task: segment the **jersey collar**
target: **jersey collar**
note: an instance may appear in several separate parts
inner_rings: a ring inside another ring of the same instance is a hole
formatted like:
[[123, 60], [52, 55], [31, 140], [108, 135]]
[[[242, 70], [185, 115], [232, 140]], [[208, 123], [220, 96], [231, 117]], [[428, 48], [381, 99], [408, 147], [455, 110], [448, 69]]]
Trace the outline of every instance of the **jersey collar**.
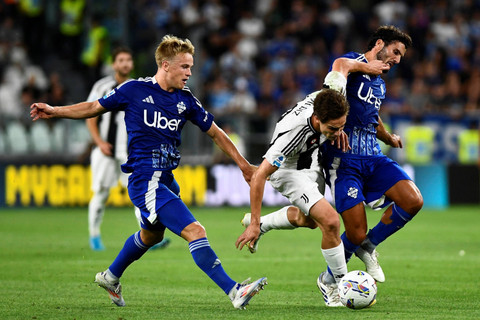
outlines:
[[307, 120], [308, 125], [311, 131], [315, 133], [318, 133], [314, 128], [311, 121], [311, 117], [310, 116]]
[[362, 61], [368, 63], [368, 61], [366, 57], [365, 58], [365, 54], [360, 54], [360, 55], [357, 59], [358, 61]]

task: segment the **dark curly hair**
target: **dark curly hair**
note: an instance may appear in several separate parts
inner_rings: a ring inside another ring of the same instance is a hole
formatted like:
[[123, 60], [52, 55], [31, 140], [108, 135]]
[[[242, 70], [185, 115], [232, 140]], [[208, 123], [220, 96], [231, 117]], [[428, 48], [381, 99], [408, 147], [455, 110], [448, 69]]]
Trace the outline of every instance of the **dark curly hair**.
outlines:
[[371, 50], [375, 45], [376, 41], [379, 39], [383, 40], [386, 46], [394, 42], [398, 41], [404, 44], [406, 49], [412, 46], [412, 40], [410, 36], [396, 27], [391, 25], [385, 25], [387, 26], [382, 26], [377, 29], [370, 38], [368, 45], [367, 51]]

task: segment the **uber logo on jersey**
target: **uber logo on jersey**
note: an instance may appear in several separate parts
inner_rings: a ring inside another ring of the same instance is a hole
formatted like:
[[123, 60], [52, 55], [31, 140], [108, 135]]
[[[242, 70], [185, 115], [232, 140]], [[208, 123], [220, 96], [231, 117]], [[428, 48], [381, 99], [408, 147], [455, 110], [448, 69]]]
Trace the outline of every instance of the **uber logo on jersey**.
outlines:
[[380, 109], [381, 101], [381, 99], [377, 98], [374, 94], [372, 88], [370, 87], [367, 88], [367, 92], [363, 94], [362, 93], [364, 87], [364, 83], [362, 82], [358, 90], [357, 95], [359, 99], [375, 106], [376, 109]]
[[147, 126], [151, 127], [155, 127], [160, 129], [164, 129], [168, 128], [171, 131], [176, 131], [179, 129], [179, 125], [181, 121], [181, 119], [172, 119], [170, 120], [163, 116], [162, 116], [161, 112], [157, 111], [153, 111], [153, 119], [150, 123], [148, 117], [148, 111], [146, 108], [144, 111], [144, 122]]

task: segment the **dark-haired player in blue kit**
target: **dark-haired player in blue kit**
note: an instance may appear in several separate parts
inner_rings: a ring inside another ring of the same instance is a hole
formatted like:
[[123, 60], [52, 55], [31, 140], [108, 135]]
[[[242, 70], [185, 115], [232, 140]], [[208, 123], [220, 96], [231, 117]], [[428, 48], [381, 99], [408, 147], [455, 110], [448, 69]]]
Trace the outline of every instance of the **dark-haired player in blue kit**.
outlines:
[[[378, 282], [385, 282], [385, 277], [377, 259], [376, 246], [401, 228], [415, 216], [423, 206], [423, 199], [419, 190], [411, 179], [401, 167], [382, 153], [377, 138], [393, 147], [402, 147], [402, 141], [398, 135], [387, 132], [379, 116], [379, 110], [386, 91], [385, 82], [380, 76], [400, 61], [412, 43], [411, 37], [394, 26], [381, 26], [372, 36], [368, 45], [368, 51], [364, 54], [350, 52], [335, 60], [324, 82], [325, 86], [345, 93], [350, 106], [344, 131], [348, 135], [350, 148], [347, 152], [329, 144], [322, 144], [322, 164], [326, 174], [326, 179], [332, 191], [337, 212], [341, 214], [345, 229], [341, 237], [345, 250], [347, 263], [354, 253], [365, 263], [367, 272]], [[261, 217], [261, 235], [273, 229], [290, 229], [301, 227], [316, 228], [314, 221], [302, 213], [297, 207], [290, 206]], [[392, 204], [385, 211], [379, 223], [367, 233], [368, 227], [364, 203], [375, 209], [380, 209]], [[335, 298], [321, 288], [336, 282], [330, 272], [323, 272], [318, 279], [317, 283], [327, 303]], [[247, 226], [244, 218], [243, 225]]]
[[261, 278], [251, 283], [244, 282], [239, 283], [231, 279], [224, 270], [221, 263], [208, 242], [205, 229], [195, 218], [179, 197], [179, 187], [171, 171], [179, 165], [180, 157], [178, 148], [181, 141], [181, 131], [188, 120], [207, 133], [220, 148], [235, 161], [248, 183], [255, 169], [239, 152], [227, 135], [214, 123], [212, 115], [205, 110], [186, 85], [193, 66], [194, 45], [187, 39], [183, 40], [167, 34], [156, 49], [155, 57], [158, 68], [155, 76], [125, 82], [100, 99], [92, 102], [82, 102], [74, 105], [59, 107], [53, 107], [43, 103], [34, 103], [31, 107], [31, 117], [35, 121], [41, 118], [47, 119], [56, 117], [78, 119], [96, 116], [108, 111], [121, 110], [125, 112], [125, 120], [128, 137], [128, 161], [122, 165], [122, 172], [130, 173], [128, 188], [129, 195], [133, 203], [141, 212], [141, 229], [127, 239], [123, 248], [106, 271], [97, 273], [94, 281], [107, 291], [113, 303], [119, 306], [125, 306], [119, 279], [130, 264], [141, 257], [149, 248], [162, 240], [166, 228], [188, 241], [190, 251], [195, 262], [229, 297], [235, 308], [244, 308], [252, 297], [266, 285], [266, 277]]
[[[412, 43], [410, 36], [393, 26], [380, 26], [371, 37], [368, 44], [368, 51], [364, 54], [351, 52], [335, 60], [325, 82], [335, 84], [346, 89], [346, 94], [351, 110], [344, 130], [348, 135], [351, 149], [344, 154], [326, 145], [323, 160], [328, 182], [332, 190], [337, 211], [341, 214], [346, 232], [341, 236], [345, 249], [347, 262], [354, 253], [365, 263], [367, 272], [378, 282], [385, 282], [385, 276], [378, 262], [375, 248], [382, 242], [405, 225], [419, 212], [423, 205], [423, 198], [418, 188], [404, 170], [394, 161], [383, 155], [376, 138], [393, 147], [402, 147], [402, 141], [398, 135], [387, 132], [379, 116], [379, 110], [386, 91], [385, 81], [377, 74], [388, 72], [394, 65], [399, 63]], [[367, 233], [368, 226], [364, 204], [376, 209], [387, 208], [378, 224]], [[373, 68], [378, 68], [376, 72], [364, 70], [367, 65]], [[329, 273], [325, 273], [326, 279], [328, 281]]]

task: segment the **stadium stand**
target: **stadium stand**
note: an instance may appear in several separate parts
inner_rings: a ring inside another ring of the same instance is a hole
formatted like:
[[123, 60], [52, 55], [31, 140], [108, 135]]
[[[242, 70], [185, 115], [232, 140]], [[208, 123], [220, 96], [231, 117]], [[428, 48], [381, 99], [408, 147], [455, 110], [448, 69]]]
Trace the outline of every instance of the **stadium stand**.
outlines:
[[[352, 50], [361, 52], [365, 50], [368, 35], [381, 24], [393, 24], [408, 32], [414, 40], [414, 46], [408, 51], [404, 61], [385, 77], [389, 89], [381, 115], [396, 131], [399, 121], [422, 121], [443, 118], [438, 128], [445, 128], [449, 122], [462, 123], [469, 127], [472, 122], [478, 127], [480, 120], [480, 87], [477, 82], [480, 71], [480, 3], [476, 1], [390, 1], [287, 0], [277, 1], [211, 0], [195, 1], [146, 1], [109, 0], [98, 2], [88, 1], [83, 16], [83, 38], [87, 35], [94, 16], [101, 18], [101, 24], [108, 29], [110, 45], [125, 44], [134, 50], [136, 76], [150, 76], [155, 70], [155, 63], [150, 57], [156, 45], [155, 40], [168, 33], [190, 38], [196, 47], [195, 70], [189, 84], [209, 111], [212, 105], [227, 112], [220, 115], [224, 123], [233, 123], [236, 131], [247, 144], [247, 158], [259, 163], [276, 119], [308, 92], [320, 88], [330, 62], [340, 53]], [[54, 73], [60, 74], [64, 89], [62, 98], [65, 103], [85, 100], [92, 70], [72, 54], [68, 58], [54, 49], [58, 39], [58, 6], [55, 1], [43, 2], [45, 36], [41, 48], [42, 52], [32, 55], [31, 40], [23, 34], [25, 19], [16, 2], [0, 2], [0, 80], [0, 89], [8, 87], [7, 98], [21, 102], [21, 91], [28, 85], [33, 98], [43, 101], [49, 92], [43, 81]], [[72, 152], [77, 154], [88, 145], [74, 123], [70, 121], [52, 127], [58, 136], [52, 155]], [[184, 162], [212, 162], [213, 147], [186, 127], [183, 150]], [[13, 79], [3, 77], [13, 63], [11, 55], [19, 46], [27, 49], [31, 70], [41, 69], [48, 77]], [[440, 150], [434, 154], [434, 160], [453, 161], [442, 148], [456, 141], [457, 136], [435, 142]], [[16, 149], [17, 154], [37, 152], [26, 142], [23, 149]], [[242, 112], [241, 105], [252, 105], [251, 96], [255, 99], [255, 111]], [[245, 101], [235, 94], [236, 84], [246, 90]], [[1, 125], [5, 131], [8, 122], [2, 114]], [[0, 94], [0, 111], [6, 109]], [[109, 72], [108, 64], [105, 60], [103, 73]], [[208, 95], [219, 89], [219, 83], [222, 89], [218, 94]], [[20, 116], [25, 128], [31, 126]]]

